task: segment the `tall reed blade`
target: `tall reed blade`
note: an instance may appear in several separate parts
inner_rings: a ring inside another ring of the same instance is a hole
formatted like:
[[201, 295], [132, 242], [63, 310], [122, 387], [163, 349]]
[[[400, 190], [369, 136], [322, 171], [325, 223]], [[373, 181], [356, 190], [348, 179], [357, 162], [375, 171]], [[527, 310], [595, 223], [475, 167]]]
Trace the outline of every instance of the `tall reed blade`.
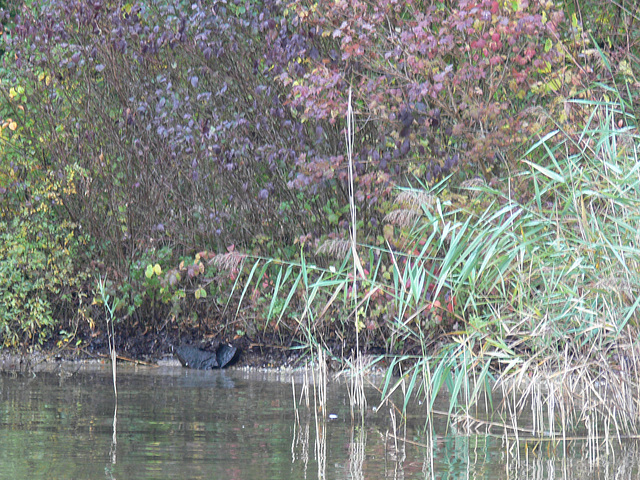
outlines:
[[98, 280], [99, 297], [99, 301], [104, 305], [106, 318], [109, 350], [109, 354], [112, 365], [112, 374], [114, 393], [117, 404], [117, 369], [116, 371], [117, 358], [115, 342], [115, 328], [114, 324], [115, 316], [115, 312], [118, 306], [118, 301], [116, 298], [112, 303], [109, 295], [106, 290], [106, 285], [107, 281], [100, 276]]
[[352, 91], [350, 87], [349, 92], [346, 120], [345, 138], [347, 149], [348, 168], [349, 178], [349, 194], [351, 221], [350, 232], [351, 249], [354, 263], [354, 275], [353, 284], [355, 293], [356, 279], [359, 273], [360, 278], [365, 278], [364, 270], [361, 263], [359, 256], [356, 249], [357, 241], [357, 213], [355, 204], [354, 181], [353, 152], [355, 122], [352, 104]]

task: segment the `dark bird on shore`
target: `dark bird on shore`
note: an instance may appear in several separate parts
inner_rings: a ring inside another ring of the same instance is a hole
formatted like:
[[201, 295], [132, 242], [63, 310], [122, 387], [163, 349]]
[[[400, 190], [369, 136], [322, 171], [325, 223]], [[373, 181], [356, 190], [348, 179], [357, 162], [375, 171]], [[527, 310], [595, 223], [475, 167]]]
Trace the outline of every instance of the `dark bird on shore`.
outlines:
[[215, 352], [205, 350], [191, 346], [184, 346], [174, 347], [174, 353], [184, 367], [203, 370], [207, 369], [224, 368], [234, 363], [237, 359], [238, 353], [238, 349], [231, 345], [221, 342]]

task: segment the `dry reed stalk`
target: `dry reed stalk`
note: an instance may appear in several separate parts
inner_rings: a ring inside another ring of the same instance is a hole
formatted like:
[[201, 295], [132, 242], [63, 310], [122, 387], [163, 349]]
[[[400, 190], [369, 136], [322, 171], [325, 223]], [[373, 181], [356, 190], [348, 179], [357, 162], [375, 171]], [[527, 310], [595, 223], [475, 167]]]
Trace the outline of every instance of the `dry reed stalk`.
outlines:
[[[296, 433], [295, 424], [294, 425], [294, 433], [292, 437], [291, 453], [292, 455], [292, 464], [298, 459], [304, 463], [305, 467], [305, 472], [309, 459], [309, 450], [310, 428], [309, 418], [307, 416], [307, 420], [304, 425], [300, 424]], [[296, 447], [299, 447], [300, 451], [296, 456]]]
[[[557, 437], [561, 438], [565, 449], [570, 432], [582, 425], [587, 431], [586, 439], [593, 455], [590, 459], [596, 461], [599, 454], [595, 449], [597, 445], [609, 448], [614, 440], [621, 444], [624, 439], [637, 438], [640, 428], [638, 416], [638, 366], [634, 360], [636, 354], [635, 349], [621, 356], [619, 368], [614, 369], [606, 355], [587, 352], [581, 363], [576, 364], [567, 347], [564, 352], [562, 370], [553, 365], [546, 365], [546, 359], [535, 366], [525, 365], [518, 373], [517, 378], [498, 380], [503, 393], [504, 403], [515, 428], [518, 416], [526, 406], [531, 409], [533, 427], [530, 433], [536, 436], [553, 440]], [[517, 443], [517, 433], [527, 430], [520, 427], [512, 429]]]
[[[364, 471], [364, 464], [366, 457], [366, 429], [362, 428], [351, 428], [351, 440], [349, 448], [349, 461], [351, 478], [355, 480], [365, 480]], [[358, 437], [353, 436], [357, 430]]]
[[436, 196], [421, 190], [402, 190], [395, 199], [395, 204], [405, 208], [421, 211], [425, 207], [430, 207], [434, 205], [436, 201]]
[[366, 363], [364, 358], [359, 356], [351, 360], [351, 366], [348, 379], [346, 384], [350, 405], [350, 410], [352, 422], [355, 420], [355, 411], [358, 410], [361, 416], [361, 420], [363, 421], [367, 406], [367, 401], [364, 388], [364, 372], [366, 368]]
[[413, 209], [398, 209], [388, 213], [384, 218], [384, 222], [389, 224], [396, 225], [402, 228], [407, 228], [412, 227], [419, 218], [421, 218], [422, 214], [419, 210]]
[[213, 264], [217, 267], [223, 270], [227, 271], [231, 273], [235, 273], [239, 271], [241, 265], [247, 257], [247, 255], [234, 251], [223, 254], [216, 254], [208, 261]]
[[[394, 409], [390, 408], [389, 410], [390, 414], [391, 424], [393, 433], [394, 447], [395, 454], [397, 455], [398, 449], [398, 440], [397, 436], [398, 434], [396, 417], [396, 413]], [[396, 459], [397, 461], [397, 456]]]
[[[325, 478], [326, 464], [326, 410], [327, 372], [326, 360], [324, 352], [318, 345], [318, 356], [317, 361], [318, 365], [316, 365], [312, 372], [312, 376], [314, 389], [314, 415], [316, 431], [316, 457], [318, 465], [318, 478]], [[321, 410], [321, 417], [320, 419], [318, 413]]]
[[349, 92], [346, 119], [345, 141], [346, 141], [348, 165], [349, 187], [349, 196], [351, 220], [350, 231], [350, 237], [354, 266], [354, 289], [357, 276], [359, 273], [361, 278], [365, 278], [364, 272], [356, 249], [357, 243], [357, 212], [355, 204], [354, 181], [353, 148], [355, 132], [354, 133], [355, 123], [352, 105], [352, 91], [350, 87]]
[[295, 381], [293, 377], [293, 375], [291, 378], [292, 388], [293, 404], [294, 408], [294, 412], [296, 424], [300, 425], [300, 421], [298, 407], [296, 397]]
[[[351, 249], [354, 269], [353, 270], [353, 285], [352, 283], [353, 298], [357, 300], [357, 278], [366, 278], [357, 250], [357, 221], [355, 201], [354, 186], [353, 146], [355, 133], [354, 116], [352, 105], [352, 90], [350, 87], [349, 92], [346, 119], [345, 139], [347, 150], [349, 185], [349, 196], [351, 220], [350, 229], [350, 233]], [[357, 306], [354, 311], [354, 324], [356, 331], [356, 352], [359, 356], [359, 312]]]
[[304, 398], [307, 409], [311, 408], [310, 407], [309, 388], [309, 371], [308, 367], [305, 371], [305, 374], [303, 378], [303, 384], [301, 390], [301, 394], [300, 401], [301, 403], [303, 398]]
[[321, 244], [316, 251], [316, 254], [326, 254], [334, 256], [340, 258], [345, 256], [352, 248], [352, 244], [350, 240], [336, 239], [328, 239]]
[[318, 346], [318, 350], [316, 362], [317, 364], [312, 372], [314, 395], [314, 402], [316, 405], [317, 409], [321, 410], [323, 418], [326, 417], [327, 385], [328, 376], [327, 369], [326, 355], [320, 346]]
[[408, 228], [414, 226], [416, 221], [423, 215], [423, 208], [430, 207], [435, 204], [435, 197], [427, 192], [415, 190], [402, 190], [396, 197], [394, 202], [399, 208], [390, 212], [384, 217], [383, 221], [404, 228]]
[[326, 459], [327, 455], [326, 450], [326, 441], [327, 441], [325, 432], [326, 426], [326, 420], [324, 419], [320, 422], [318, 421], [317, 412], [316, 414], [316, 457], [318, 468], [318, 478], [322, 479], [326, 478]]

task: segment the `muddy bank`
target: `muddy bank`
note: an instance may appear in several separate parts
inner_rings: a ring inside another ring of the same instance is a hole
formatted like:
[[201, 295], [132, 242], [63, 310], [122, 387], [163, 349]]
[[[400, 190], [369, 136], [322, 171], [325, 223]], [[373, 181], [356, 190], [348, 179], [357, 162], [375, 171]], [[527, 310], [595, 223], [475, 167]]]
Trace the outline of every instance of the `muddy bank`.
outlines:
[[[215, 352], [223, 342], [238, 349], [238, 354], [233, 363], [233, 367], [278, 368], [295, 368], [303, 365], [308, 361], [310, 352], [293, 340], [286, 346], [269, 339], [253, 340], [246, 337], [230, 338], [219, 338], [196, 331], [188, 332], [180, 331], [179, 334], [161, 334], [150, 332], [140, 332], [127, 335], [116, 335], [116, 350], [119, 362], [144, 365], [181, 366], [174, 348], [182, 346], [192, 346], [206, 351]], [[50, 370], [52, 364], [72, 362], [109, 362], [109, 343], [106, 335], [102, 334], [83, 338], [53, 339], [39, 348], [0, 349], [0, 371], [31, 371]], [[341, 369], [338, 362], [329, 360], [329, 367], [336, 370]], [[341, 355], [338, 351], [337, 358]]]
[[[116, 336], [116, 351], [120, 362], [148, 365], [181, 365], [174, 353], [174, 347], [187, 345], [214, 352], [222, 342], [230, 344], [239, 350], [234, 366], [269, 367], [296, 366], [302, 362], [303, 355], [290, 348], [253, 342], [246, 338], [228, 339], [205, 338], [195, 335], [168, 336], [151, 333], [143, 333], [130, 336]], [[108, 339], [104, 336], [97, 336], [89, 339], [83, 339], [76, 346], [77, 338], [67, 341], [55, 338], [38, 349], [17, 348], [0, 350], [0, 371], [21, 371], [40, 370], [46, 364], [66, 362], [109, 362]]]

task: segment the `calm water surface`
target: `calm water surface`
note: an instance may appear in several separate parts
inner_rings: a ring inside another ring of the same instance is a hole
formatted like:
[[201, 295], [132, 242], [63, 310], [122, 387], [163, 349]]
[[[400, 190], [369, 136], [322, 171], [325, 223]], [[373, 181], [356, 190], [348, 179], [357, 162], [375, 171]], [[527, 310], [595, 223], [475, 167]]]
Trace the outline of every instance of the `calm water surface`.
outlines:
[[[109, 367], [85, 367], [71, 376], [41, 372], [36, 375], [0, 374], [0, 479], [200, 479], [432, 479], [638, 479], [638, 449], [636, 443], [599, 451], [599, 457], [591, 456], [585, 442], [569, 442], [565, 453], [561, 444], [525, 442], [509, 445], [499, 438], [485, 435], [456, 435], [440, 424], [433, 449], [427, 449], [417, 404], [405, 430], [398, 429], [404, 441], [393, 439], [394, 420], [387, 407], [368, 412], [364, 425], [352, 425], [346, 387], [341, 383], [329, 383], [327, 405], [332, 418], [323, 421], [301, 405], [296, 420], [290, 374], [246, 372], [242, 370], [194, 371], [176, 367], [148, 368], [118, 368], [118, 408], [116, 413]], [[368, 394], [372, 405], [380, 398], [373, 388]], [[297, 378], [296, 388], [299, 395], [301, 386]]]

